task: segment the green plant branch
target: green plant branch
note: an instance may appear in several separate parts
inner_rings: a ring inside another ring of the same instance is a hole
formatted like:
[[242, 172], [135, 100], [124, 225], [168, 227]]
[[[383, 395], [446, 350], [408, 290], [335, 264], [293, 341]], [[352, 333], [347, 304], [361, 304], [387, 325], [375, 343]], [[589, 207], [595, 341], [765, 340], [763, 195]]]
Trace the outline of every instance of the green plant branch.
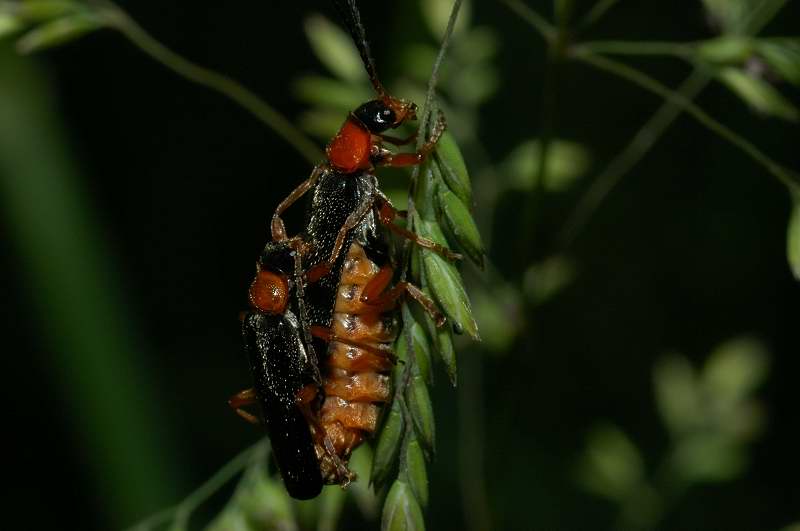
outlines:
[[658, 41], [585, 41], [580, 44], [580, 48], [591, 52], [597, 54], [668, 56], [676, 57], [690, 61], [697, 43], [689, 43]]
[[739, 135], [709, 115], [683, 95], [670, 89], [654, 79], [639, 71], [624, 64], [602, 56], [596, 55], [578, 46], [572, 49], [572, 57], [589, 65], [622, 78], [671, 102], [692, 116], [704, 126], [739, 149], [762, 166], [792, 191], [800, 186], [800, 175], [776, 162], [748, 140]]
[[540, 34], [545, 41], [549, 43], [556, 39], [557, 31], [553, 25], [544, 17], [529, 7], [519, 0], [502, 0], [510, 9], [516, 13]]
[[[561, 246], [566, 247], [571, 244], [603, 201], [619, 182], [635, 165], [639, 163], [684, 109], [671, 100], [664, 102], [654, 115], [641, 127], [626, 146], [605, 168], [595, 179], [581, 198], [569, 216], [558, 239]], [[686, 101], [692, 101], [712, 79], [709, 73], [696, 69], [677, 89], [677, 93]]]
[[257, 443], [245, 449], [219, 469], [215, 474], [177, 505], [160, 511], [131, 527], [128, 531], [146, 531], [174, 520], [176, 529], [188, 529], [189, 518], [197, 508], [251, 463], [253, 459], [258, 458], [268, 450], [267, 441], [263, 439]]
[[211, 89], [225, 96], [238, 104], [257, 118], [290, 144], [299, 153], [312, 164], [316, 164], [322, 156], [320, 149], [284, 116], [275, 109], [237, 81], [219, 73], [191, 62], [166, 47], [148, 33], [120, 8], [111, 2], [103, 2], [99, 13], [108, 26], [117, 30], [142, 51], [160, 63], [186, 79]]
[[[435, 98], [439, 71], [449, 45], [461, 5], [463, 0], [455, 0], [438, 53], [433, 65], [426, 92], [423, 114], [420, 121], [419, 132], [416, 142], [416, 151], [420, 150], [427, 139], [427, 132], [432, 110], [432, 105]], [[409, 229], [413, 231], [413, 222], [416, 212], [414, 197], [416, 196], [420, 166], [418, 165], [413, 168], [410, 180], [408, 203], [408, 211]], [[408, 263], [405, 259], [403, 263]]]
[[598, 22], [614, 5], [618, 3], [618, 0], [598, 0], [584, 18], [579, 22], [578, 27], [580, 29], [584, 29]]

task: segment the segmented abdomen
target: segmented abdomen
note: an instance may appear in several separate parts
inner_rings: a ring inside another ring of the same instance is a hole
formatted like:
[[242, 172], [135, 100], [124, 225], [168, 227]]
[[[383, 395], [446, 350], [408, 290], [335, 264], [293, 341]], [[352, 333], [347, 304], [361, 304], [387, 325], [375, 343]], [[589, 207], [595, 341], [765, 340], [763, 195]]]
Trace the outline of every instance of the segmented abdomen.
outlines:
[[[344, 263], [336, 298], [331, 330], [336, 339], [329, 343], [327, 356], [323, 365], [323, 386], [325, 398], [319, 414], [319, 422], [341, 460], [346, 463], [352, 451], [365, 437], [376, 430], [381, 404], [387, 401], [390, 395], [390, 373], [393, 366], [391, 346], [396, 336], [396, 328], [392, 313], [385, 312], [385, 308], [376, 308], [359, 301], [365, 285], [378, 273], [379, 267], [367, 257], [362, 246], [354, 242], [348, 250]], [[321, 459], [322, 476], [329, 482], [342, 482], [333, 463]]]

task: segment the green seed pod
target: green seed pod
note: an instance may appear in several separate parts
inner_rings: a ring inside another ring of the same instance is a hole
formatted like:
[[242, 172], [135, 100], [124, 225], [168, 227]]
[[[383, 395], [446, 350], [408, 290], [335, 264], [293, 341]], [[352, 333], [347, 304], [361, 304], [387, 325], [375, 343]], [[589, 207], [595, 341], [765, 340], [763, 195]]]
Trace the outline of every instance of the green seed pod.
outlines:
[[47, 23], [23, 35], [17, 42], [17, 50], [21, 53], [25, 54], [60, 45], [79, 38], [104, 26], [103, 20], [93, 14], [81, 13]]
[[404, 446], [404, 453], [401, 463], [401, 469], [404, 473], [409, 485], [414, 493], [421, 506], [426, 507], [428, 503], [429, 495], [428, 481], [425, 456], [418, 440], [412, 431], [408, 434], [406, 442]]
[[412, 377], [406, 390], [406, 399], [409, 412], [421, 441], [427, 449], [433, 452], [435, 447], [435, 434], [434, 415], [432, 405], [426, 383], [421, 376], [417, 375]]
[[434, 159], [436, 167], [440, 177], [455, 194], [467, 205], [472, 205], [472, 192], [470, 178], [461, 152], [453, 136], [446, 130], [437, 144]]
[[459, 327], [475, 339], [479, 339], [477, 325], [472, 315], [471, 307], [459, 274], [453, 265], [434, 253], [430, 252], [423, 252], [423, 266], [430, 290], [454, 326]]
[[[479, 340], [477, 325], [472, 315], [471, 307], [459, 273], [454, 265], [434, 252], [423, 248], [421, 252], [422, 267], [426, 281], [425, 287], [434, 297], [457, 330], [469, 333], [474, 339]], [[438, 223], [427, 221], [417, 218], [414, 225], [419, 234], [441, 244], [445, 244], [446, 239]]]
[[445, 221], [443, 227], [446, 231], [449, 239], [459, 246], [476, 265], [482, 269], [484, 268], [485, 253], [480, 234], [471, 214], [463, 201], [445, 186], [439, 186], [436, 195], [439, 209]]
[[[417, 318], [417, 323], [423, 323], [427, 336], [433, 339], [434, 351], [444, 365], [451, 383], [455, 387], [457, 380], [457, 374], [456, 357], [452, 337], [451, 327], [446, 325], [441, 327], [437, 327], [430, 316], [422, 310], [418, 310], [413, 312]], [[427, 281], [423, 273], [421, 277], [423, 290], [430, 296]]]
[[374, 454], [370, 476], [370, 482], [379, 489], [389, 478], [398, 456], [405, 427], [401, 406], [399, 400], [394, 400], [391, 408], [380, 431]]
[[424, 531], [425, 527], [422, 511], [413, 493], [406, 483], [400, 480], [396, 480], [393, 484], [385, 500], [382, 517], [381, 527], [381, 531]]
[[433, 383], [433, 374], [431, 368], [431, 341], [425, 327], [419, 322], [414, 314], [406, 304], [402, 309], [402, 314], [404, 327], [404, 331], [398, 341], [407, 343], [406, 333], [410, 333], [415, 357], [415, 367], [418, 372], [429, 385]]

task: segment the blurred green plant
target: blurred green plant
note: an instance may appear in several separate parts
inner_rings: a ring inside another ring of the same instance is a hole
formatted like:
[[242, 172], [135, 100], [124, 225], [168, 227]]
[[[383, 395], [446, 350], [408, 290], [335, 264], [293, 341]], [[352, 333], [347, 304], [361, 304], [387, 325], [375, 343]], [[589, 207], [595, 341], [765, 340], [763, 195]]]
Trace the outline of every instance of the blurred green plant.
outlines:
[[617, 529], [654, 529], [666, 514], [692, 486], [704, 483], [717, 483], [735, 480], [743, 474], [747, 465], [747, 448], [760, 435], [764, 424], [764, 411], [754, 394], [767, 377], [770, 357], [762, 344], [749, 336], [728, 341], [715, 348], [699, 371], [694, 368], [687, 358], [678, 354], [671, 354], [660, 359], [653, 370], [654, 391], [660, 419], [669, 434], [670, 445], [650, 475], [638, 446], [617, 426], [610, 424], [596, 426], [587, 437], [586, 447], [577, 467], [577, 480], [587, 491], [607, 499], [617, 506], [618, 516]]
[[[119, 276], [121, 268], [109, 248], [81, 170], [70, 155], [70, 144], [48, 86], [47, 76], [33, 61], [19, 57], [6, 43], [0, 42], [0, 213], [3, 219], [4, 239], [14, 248], [21, 276], [21, 285], [33, 302], [22, 311], [43, 350], [41, 363], [46, 378], [32, 387], [50, 388], [60, 407], [69, 414], [64, 420], [87, 468], [86, 473], [98, 493], [115, 493], [97, 507], [98, 518], [117, 528], [178, 495], [182, 487], [179, 452], [174, 447], [169, 427], [157, 421], [163, 397], [147, 382], [152, 368], [145, 363], [148, 342], [142, 337], [120, 286], [126, 284]], [[41, 404], [42, 398], [37, 391], [24, 408], [29, 411], [52, 408], [53, 404]], [[51, 422], [51, 412], [35, 412], [41, 422]], [[10, 26], [0, 10], [0, 30]]]
[[21, 53], [30, 53], [65, 44], [104, 28], [118, 31], [142, 51], [179, 75], [193, 82], [207, 87], [229, 98], [249, 112], [286, 141], [310, 162], [314, 164], [323, 156], [318, 147], [297, 129], [289, 120], [247, 88], [229, 77], [191, 62], [166, 47], [151, 36], [117, 5], [108, 0], [79, 1], [75, 0], [0, 0], [0, 37], [21, 35], [16, 42], [17, 50]]

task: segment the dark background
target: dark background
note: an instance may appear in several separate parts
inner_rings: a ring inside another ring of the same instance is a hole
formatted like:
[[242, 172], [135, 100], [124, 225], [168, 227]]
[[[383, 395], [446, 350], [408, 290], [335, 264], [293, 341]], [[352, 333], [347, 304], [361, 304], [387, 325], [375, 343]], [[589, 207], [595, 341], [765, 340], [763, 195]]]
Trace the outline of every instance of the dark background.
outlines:
[[[38, 295], [17, 229], [0, 239], [6, 408], [5, 434], [13, 449], [6, 452], [6, 517], [32, 528], [104, 529], [126, 525], [178, 500], [261, 434], [228, 412], [227, 397], [250, 382], [241, 351], [237, 319], [273, 207], [311, 171], [308, 163], [273, 133], [225, 98], [186, 82], [150, 60], [110, 30], [25, 60], [42, 77], [69, 153], [79, 171], [77, 183], [108, 269], [103, 272], [118, 297], [113, 311], [135, 335], [137, 391], [151, 402], [143, 439], [157, 441], [166, 482], [153, 488], [160, 498], [137, 500], [129, 514], [108, 514], [113, 499], [126, 493], [100, 490], [89, 434], [55, 351], [62, 342], [47, 317], [52, 301]], [[613, 506], [576, 488], [571, 470], [584, 445], [587, 428], [599, 419], [612, 419], [638, 443], [650, 465], [668, 443], [652, 399], [651, 367], [663, 351], [678, 350], [699, 364], [715, 345], [733, 336], [750, 333], [763, 341], [773, 355], [769, 379], [758, 393], [769, 412], [765, 434], [750, 448], [751, 467], [737, 481], [694, 488], [669, 514], [663, 529], [775, 530], [800, 517], [797, 411], [799, 288], [785, 261], [785, 229], [791, 203], [784, 188], [765, 170], [687, 117], [681, 117], [652, 151], [610, 196], [567, 254], [581, 264], [579, 277], [551, 302], [522, 312], [523, 331], [506, 354], [490, 354], [475, 346], [459, 347], [463, 376], [483, 397], [471, 403], [484, 422], [483, 470], [492, 523], [496, 529], [564, 529], [611, 528], [614, 518]], [[312, 2], [222, 2], [211, 5], [185, 2], [129, 2], [124, 7], [149, 31], [176, 51], [237, 78], [290, 118], [303, 109], [288, 89], [291, 79], [319, 68], [302, 32], [302, 19], [311, 11], [333, 12]], [[492, 160], [500, 160], [520, 139], [537, 135], [544, 51], [540, 38], [500, 3], [481, 2], [474, 8], [475, 23], [495, 27], [502, 41], [497, 65], [502, 83], [496, 96], [481, 109], [478, 136]], [[558, 134], [590, 146], [595, 175], [661, 103], [655, 97], [619, 80], [576, 64], [564, 69], [558, 97]], [[463, 529], [459, 418], [457, 395], [440, 375], [434, 390], [439, 452], [431, 470], [430, 529]], [[710, 35], [699, 2], [624, 3], [589, 34], [594, 38], [693, 40]], [[721, 85], [711, 85], [698, 100], [702, 107], [791, 168], [800, 168], [797, 126], [753, 115]], [[381, 70], [392, 76], [392, 54], [418, 16], [413, 3], [362, 2], [363, 13]], [[499, 272], [513, 282], [524, 270], [515, 253], [522, 231], [519, 196], [507, 194], [496, 209], [490, 257]], [[555, 245], [553, 237], [588, 179], [543, 208], [543, 225], [529, 246], [535, 259], [547, 256]], [[685, 78], [687, 66], [673, 59], [631, 60], [672, 87]], [[763, 34], [797, 34], [800, 9], [791, 3]], [[12, 62], [4, 40], [2, 56]]]

